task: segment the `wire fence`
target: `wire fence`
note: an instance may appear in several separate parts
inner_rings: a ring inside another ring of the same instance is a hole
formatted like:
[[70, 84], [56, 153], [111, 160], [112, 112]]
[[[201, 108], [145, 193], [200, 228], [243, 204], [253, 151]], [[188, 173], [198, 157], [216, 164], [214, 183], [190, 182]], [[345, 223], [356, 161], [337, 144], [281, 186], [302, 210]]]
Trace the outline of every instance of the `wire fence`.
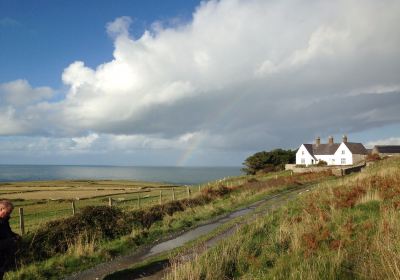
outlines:
[[162, 204], [171, 201], [190, 197], [200, 193], [203, 188], [212, 187], [218, 185], [222, 185], [228, 187], [244, 184], [250, 177], [241, 176], [239, 177], [225, 178], [204, 184], [195, 186], [181, 186], [153, 188], [149, 190], [137, 191], [99, 196], [94, 196], [90, 198], [67, 200], [52, 200], [37, 202], [21, 202], [16, 204], [16, 208], [10, 220], [10, 224], [13, 230], [22, 234], [33, 231], [49, 221], [69, 217], [78, 213], [85, 207], [90, 206], [94, 206], [109, 205], [121, 208], [122, 210], [129, 211], [150, 207], [157, 204]]
[[168, 189], [164, 188], [156, 191], [152, 190], [151, 192], [147, 191], [122, 194], [117, 194], [101, 197], [96, 197], [88, 199], [74, 200], [49, 201], [45, 203], [26, 205], [22, 207], [16, 207], [10, 220], [10, 224], [14, 231], [24, 234], [37, 228], [41, 225], [52, 220], [69, 217], [78, 213], [84, 208], [88, 206], [99, 206], [106, 205], [120, 208], [126, 211], [130, 211], [145, 208], [175, 200], [178, 200], [190, 197], [200, 193], [202, 186], [192, 187], [187, 186]]

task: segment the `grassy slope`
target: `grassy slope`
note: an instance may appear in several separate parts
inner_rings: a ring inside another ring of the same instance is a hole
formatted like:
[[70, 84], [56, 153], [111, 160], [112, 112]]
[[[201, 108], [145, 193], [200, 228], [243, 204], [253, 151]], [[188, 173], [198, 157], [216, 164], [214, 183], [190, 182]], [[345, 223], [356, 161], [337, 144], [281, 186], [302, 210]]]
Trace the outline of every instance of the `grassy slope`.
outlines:
[[327, 279], [400, 279], [400, 158], [378, 162], [363, 172], [343, 179], [326, 183], [272, 215], [266, 216], [256, 222], [244, 227], [236, 234], [213, 249], [198, 255], [192, 262], [175, 264], [175, 268], [168, 278], [175, 279]]
[[280, 173], [278, 179], [274, 175], [253, 177], [241, 178], [231, 181], [218, 183], [228, 185], [232, 190], [229, 194], [213, 201], [207, 205], [189, 208], [182, 212], [177, 212], [172, 215], [166, 215], [162, 221], [157, 222], [148, 229], [133, 229], [131, 234], [115, 240], [98, 240], [88, 237], [82, 236], [76, 240], [71, 240], [71, 245], [67, 253], [68, 254], [58, 255], [48, 260], [24, 266], [16, 272], [11, 272], [6, 275], [6, 279], [57, 279], [74, 271], [78, 271], [92, 266], [97, 263], [105, 261], [117, 255], [134, 250], [139, 246], [152, 243], [156, 240], [169, 235], [189, 228], [204, 221], [216, 216], [230, 211], [241, 206], [252, 202], [268, 194], [286, 189], [295, 186], [300, 182], [311, 182], [324, 179], [327, 175], [313, 175], [315, 176], [304, 175], [288, 176], [288, 173]]

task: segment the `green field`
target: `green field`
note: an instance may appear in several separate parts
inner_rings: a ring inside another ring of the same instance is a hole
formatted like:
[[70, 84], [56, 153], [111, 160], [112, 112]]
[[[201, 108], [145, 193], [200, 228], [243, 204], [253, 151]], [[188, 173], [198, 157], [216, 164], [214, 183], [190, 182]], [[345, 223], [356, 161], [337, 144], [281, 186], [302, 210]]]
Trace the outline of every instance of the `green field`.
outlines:
[[[73, 214], [72, 206], [72, 202], [74, 202], [76, 213], [86, 206], [91, 206], [108, 205], [111, 197], [113, 205], [128, 210], [136, 209], [160, 203], [160, 192], [161, 194], [161, 203], [174, 199], [180, 199], [188, 196], [187, 187], [183, 186], [175, 186], [159, 183], [132, 181], [116, 181], [102, 180], [98, 181], [78, 180], [73, 180], [69, 181], [46, 181], [24, 182], [13, 182], [0, 184], [0, 199], [10, 199], [13, 203], [15, 207], [10, 223], [15, 232], [20, 232], [19, 223], [19, 208], [23, 208], [25, 228], [26, 232], [31, 231], [38, 227], [42, 224], [52, 220], [70, 216]], [[199, 187], [190, 187], [191, 195], [199, 191]]]
[[[73, 210], [72, 201], [74, 204], [76, 214], [83, 208], [87, 206], [94, 206], [109, 205], [109, 200], [111, 197], [113, 205], [127, 211], [149, 207], [153, 205], [160, 204], [160, 194], [162, 203], [189, 197], [188, 187], [190, 191], [190, 195], [194, 195], [199, 192], [201, 188], [218, 184], [223, 184], [228, 186], [245, 182], [245, 177], [236, 177], [194, 186], [181, 186], [171, 185], [163, 183], [120, 180], [69, 180], [47, 181], [13, 182], [0, 183], [0, 199], [8, 199], [13, 202], [15, 209], [10, 220], [10, 225], [15, 232], [21, 233], [20, 226], [20, 221], [19, 208], [23, 208], [23, 212], [25, 233], [32, 231], [49, 221], [67, 217], [73, 215]], [[261, 176], [261, 180], [267, 179], [269, 176]]]

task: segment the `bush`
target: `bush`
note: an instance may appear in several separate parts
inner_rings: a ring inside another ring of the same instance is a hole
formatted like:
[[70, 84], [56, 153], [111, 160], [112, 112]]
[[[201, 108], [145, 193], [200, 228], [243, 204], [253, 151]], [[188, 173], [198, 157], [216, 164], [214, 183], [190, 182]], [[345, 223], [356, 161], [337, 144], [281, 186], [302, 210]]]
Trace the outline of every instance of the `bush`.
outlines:
[[71, 217], [49, 222], [35, 232], [28, 235], [24, 238], [20, 254], [22, 260], [42, 259], [50, 257], [58, 253], [63, 253], [67, 251], [70, 244], [74, 244], [80, 234], [84, 233], [90, 236], [100, 239], [111, 239], [129, 233], [131, 229], [130, 223], [123, 212], [118, 208], [103, 206], [90, 206], [85, 208], [79, 213]]
[[327, 166], [327, 162], [323, 160], [319, 160], [317, 164], [315, 165], [320, 166]]
[[372, 162], [376, 161], [381, 160], [381, 156], [380, 158], [379, 154], [368, 154], [366, 158], [367, 163], [368, 162]]
[[279, 149], [276, 149], [268, 152], [266, 151], [259, 152], [247, 158], [243, 164], [246, 168], [241, 169], [249, 175], [254, 175], [259, 171], [264, 170], [264, 172], [278, 171], [284, 169], [284, 165], [290, 163], [295, 163], [296, 151]]

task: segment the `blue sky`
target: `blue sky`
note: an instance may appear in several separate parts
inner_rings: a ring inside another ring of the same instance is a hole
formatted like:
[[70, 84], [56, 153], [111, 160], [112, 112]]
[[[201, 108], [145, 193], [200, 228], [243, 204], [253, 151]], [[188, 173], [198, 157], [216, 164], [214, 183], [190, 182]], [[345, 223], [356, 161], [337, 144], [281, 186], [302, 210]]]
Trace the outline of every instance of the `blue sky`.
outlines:
[[63, 0], [39, 0], [35, 1], [17, 0], [0, 0], [0, 43], [1, 47], [0, 58], [0, 83], [23, 78], [28, 80], [32, 86], [41, 86], [45, 85], [57, 88], [62, 84], [60, 76], [64, 68], [68, 66], [72, 61], [83, 60], [89, 66], [94, 67], [103, 62], [112, 59], [113, 43], [105, 31], [105, 24], [121, 16], [129, 16], [134, 20], [130, 30], [132, 36], [139, 37], [154, 21], [170, 21], [176, 19], [183, 21], [189, 21], [195, 8], [201, 1], [183, 0], [157, 1], [157, 0], [140, 1], [120, 0], [116, 1], [104, 0], [67, 1]]
[[279, 1], [252, 0], [168, 1], [88, 0], [82, 1], [50, 0], [44, 1], [0, 0], [0, 164], [72, 164], [206, 166], [218, 165], [237, 166], [254, 152], [276, 148], [295, 148], [320, 136], [323, 142], [331, 134], [338, 140], [346, 133], [350, 141], [361, 142], [368, 146], [376, 144], [400, 144], [400, 34], [397, 26], [400, 19], [400, 2], [395, 0], [364, 0], [312, 1], [283, 0]]

